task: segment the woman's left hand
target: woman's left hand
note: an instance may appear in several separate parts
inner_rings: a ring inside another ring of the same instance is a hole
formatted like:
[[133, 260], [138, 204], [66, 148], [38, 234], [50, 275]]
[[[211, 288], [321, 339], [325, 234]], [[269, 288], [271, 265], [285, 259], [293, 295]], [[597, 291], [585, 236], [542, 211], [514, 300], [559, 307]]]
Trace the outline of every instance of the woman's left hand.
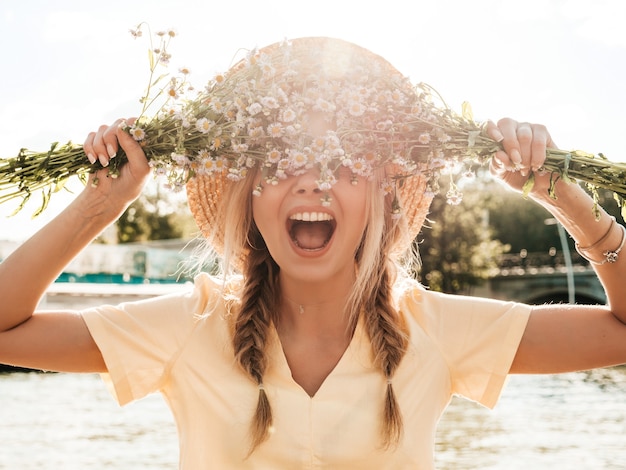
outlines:
[[535, 179], [531, 194], [547, 194], [550, 182], [550, 175], [539, 172], [545, 160], [547, 148], [557, 148], [546, 127], [542, 125], [516, 121], [509, 118], [504, 118], [495, 123], [489, 121], [487, 129], [489, 136], [502, 144], [503, 150], [498, 151], [492, 159], [490, 168], [492, 173], [500, 178], [515, 190], [521, 191], [531, 172], [535, 172]]

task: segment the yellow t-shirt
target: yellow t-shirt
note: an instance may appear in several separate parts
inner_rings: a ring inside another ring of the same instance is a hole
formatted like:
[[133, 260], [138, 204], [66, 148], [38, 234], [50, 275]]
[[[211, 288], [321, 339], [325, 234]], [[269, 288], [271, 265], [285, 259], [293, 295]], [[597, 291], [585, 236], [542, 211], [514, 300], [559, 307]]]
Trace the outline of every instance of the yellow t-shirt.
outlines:
[[109, 373], [103, 375], [119, 403], [124, 404], [156, 391], [163, 393], [178, 426], [180, 445], [180, 468], [185, 470], [208, 469], [433, 469], [435, 426], [452, 395], [458, 394], [492, 408], [496, 403], [528, 319], [530, 307], [514, 303], [439, 294], [415, 285], [399, 293], [398, 304], [410, 327], [410, 348], [392, 379], [404, 421], [404, 435], [397, 449], [385, 451], [380, 448], [380, 427], [386, 381], [373, 366], [370, 343], [363, 326], [359, 324], [344, 355], [314, 396], [310, 397], [292, 378], [276, 332], [271, 330], [268, 348], [269, 365], [264, 381], [274, 416], [274, 428], [270, 438], [246, 459], [249, 443], [249, 429], [258, 398], [258, 387], [244, 374], [234, 360], [230, 335], [230, 324], [221, 282], [203, 274], [198, 276], [189, 292], [115, 306], [104, 306], [84, 311], [83, 316], [106, 362]]

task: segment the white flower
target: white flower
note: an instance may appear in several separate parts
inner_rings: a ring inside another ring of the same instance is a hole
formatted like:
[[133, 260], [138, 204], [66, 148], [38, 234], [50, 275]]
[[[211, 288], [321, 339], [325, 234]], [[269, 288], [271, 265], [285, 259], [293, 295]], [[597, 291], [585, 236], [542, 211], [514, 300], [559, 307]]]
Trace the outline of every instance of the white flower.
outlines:
[[191, 162], [188, 157], [184, 154], [176, 153], [177, 152], [172, 152], [171, 154], [171, 158], [177, 165], [182, 167], [187, 165], [191, 163]]
[[262, 111], [263, 108], [261, 104], [257, 102], [254, 102], [246, 108], [247, 112], [252, 116], [254, 116]]
[[281, 118], [280, 116], [281, 121], [287, 123], [287, 122], [291, 122], [295, 120], [297, 116], [296, 112], [293, 109], [289, 108], [285, 108], [281, 113]]
[[137, 141], [140, 141], [144, 139], [146, 135], [144, 130], [141, 128], [133, 126], [129, 130], [130, 135]]
[[368, 176], [371, 170], [369, 166], [363, 158], [358, 158], [351, 163], [350, 167], [353, 173], [362, 176]]
[[297, 150], [292, 149], [289, 153], [289, 157], [290, 167], [295, 168], [293, 169], [301, 168], [307, 164], [308, 160], [307, 156], [304, 152]]
[[315, 102], [315, 106], [312, 108], [326, 113], [331, 113], [335, 111], [336, 107], [333, 103], [320, 97], [318, 97]]
[[364, 114], [367, 108], [364, 104], [359, 101], [351, 101], [348, 105], [348, 110], [349, 114], [356, 117], [360, 116]]
[[393, 180], [387, 179], [385, 179], [381, 181], [380, 186], [381, 190], [385, 195], [394, 193], [395, 189], [395, 184]]
[[267, 162], [270, 163], [276, 163], [280, 160], [282, 155], [280, 151], [281, 150], [279, 150], [275, 148], [267, 152]]
[[209, 132], [215, 126], [215, 122], [206, 118], [201, 118], [196, 121], [196, 127], [201, 133], [205, 134]]
[[270, 124], [267, 128], [267, 132], [269, 136], [273, 138], [278, 138], [284, 135], [284, 129], [282, 125], [277, 122], [275, 122]]
[[248, 145], [244, 143], [233, 143], [232, 146], [232, 150], [237, 153], [245, 153], [248, 149]]
[[418, 137], [418, 141], [419, 143], [424, 145], [429, 144], [430, 140], [430, 134], [427, 132], [422, 132]]
[[280, 105], [278, 101], [273, 97], [269, 96], [268, 96], [261, 98], [261, 105], [266, 108], [271, 109], [275, 109], [279, 107]]

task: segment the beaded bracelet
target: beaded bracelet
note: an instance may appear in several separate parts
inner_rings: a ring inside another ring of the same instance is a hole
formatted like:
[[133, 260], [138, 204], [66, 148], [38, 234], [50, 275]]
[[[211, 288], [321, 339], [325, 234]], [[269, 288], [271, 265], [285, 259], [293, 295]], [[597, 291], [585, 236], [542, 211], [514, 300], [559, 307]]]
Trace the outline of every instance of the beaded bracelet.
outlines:
[[626, 242], [626, 229], [623, 225], [619, 225], [622, 231], [622, 238], [620, 244], [618, 248], [614, 250], [608, 250], [603, 252], [604, 259], [601, 261], [596, 261], [586, 256], [583, 252], [595, 247], [608, 236], [615, 222], [614, 217], [613, 220], [609, 229], [609, 230], [599, 241], [588, 247], [583, 248], [578, 245], [578, 243], [575, 243], [575, 247], [580, 256], [591, 263], [595, 265], [603, 265], [606, 263], [615, 263], [619, 258], [619, 254], [623, 248]]

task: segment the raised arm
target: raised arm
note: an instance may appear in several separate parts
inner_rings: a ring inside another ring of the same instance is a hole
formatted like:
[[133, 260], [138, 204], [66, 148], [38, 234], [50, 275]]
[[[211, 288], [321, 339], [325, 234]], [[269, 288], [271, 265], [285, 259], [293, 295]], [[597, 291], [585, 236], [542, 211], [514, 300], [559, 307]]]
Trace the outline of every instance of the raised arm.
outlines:
[[129, 162], [121, 168], [119, 178], [109, 178], [106, 168], [90, 176], [88, 184], [78, 197], [54, 219], [11, 254], [0, 266], [0, 362], [29, 367], [53, 370], [84, 371], [104, 371], [102, 358], [81, 317], [73, 312], [35, 312], [36, 307], [48, 287], [58, 276], [72, 259], [109, 225], [114, 222], [140, 193], [149, 173], [149, 167], [141, 147], [120, 127], [123, 121], [119, 120], [110, 126], [101, 126], [97, 132], [90, 133], [84, 144], [85, 151], [91, 160], [99, 159], [106, 166], [121, 144], [128, 157]]
[[549, 373], [587, 369], [626, 363], [626, 292], [624, 281], [626, 277], [626, 249], [619, 253], [616, 260], [607, 259], [607, 253], [617, 251], [624, 241], [625, 230], [600, 208], [600, 218], [596, 220], [593, 210], [593, 200], [580, 186], [559, 181], [556, 186], [557, 200], [548, 195], [550, 175], [538, 172], [545, 159], [546, 147], [557, 148], [544, 126], [517, 122], [510, 119], [503, 119], [490, 128], [491, 136], [502, 141], [505, 151], [499, 152], [493, 160], [492, 171], [514, 189], [520, 190], [531, 171], [535, 172], [535, 183], [530, 197], [551, 212], [583, 250], [584, 254], [594, 261], [593, 266], [605, 290], [608, 301], [606, 306], [573, 306], [565, 304], [556, 304], [535, 307], [532, 313], [512, 367], [511, 372], [534, 373]]

